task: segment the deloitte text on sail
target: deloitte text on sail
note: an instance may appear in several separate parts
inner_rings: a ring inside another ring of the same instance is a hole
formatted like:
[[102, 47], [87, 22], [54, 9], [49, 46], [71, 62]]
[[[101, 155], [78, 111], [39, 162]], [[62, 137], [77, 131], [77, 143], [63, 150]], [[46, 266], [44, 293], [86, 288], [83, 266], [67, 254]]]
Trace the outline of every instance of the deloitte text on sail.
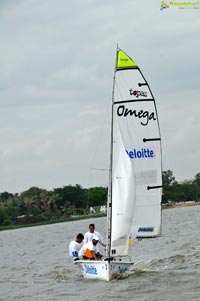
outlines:
[[132, 159], [138, 159], [153, 158], [155, 157], [155, 153], [153, 149], [145, 148], [138, 149], [134, 148], [130, 150], [127, 150], [126, 148], [126, 152], [128, 156]]

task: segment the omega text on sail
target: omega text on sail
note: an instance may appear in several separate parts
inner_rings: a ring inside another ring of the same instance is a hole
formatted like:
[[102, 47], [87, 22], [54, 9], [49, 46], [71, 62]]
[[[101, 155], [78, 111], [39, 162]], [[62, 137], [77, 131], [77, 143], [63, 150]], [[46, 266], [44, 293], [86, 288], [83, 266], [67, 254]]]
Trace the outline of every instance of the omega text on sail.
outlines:
[[141, 124], [144, 126], [147, 126], [150, 120], [156, 120], [156, 117], [154, 112], [145, 111], [143, 110], [138, 111], [136, 110], [132, 110], [127, 108], [123, 105], [120, 105], [117, 109], [117, 115], [120, 117], [127, 117], [128, 115], [133, 116], [140, 119], [142, 118]]

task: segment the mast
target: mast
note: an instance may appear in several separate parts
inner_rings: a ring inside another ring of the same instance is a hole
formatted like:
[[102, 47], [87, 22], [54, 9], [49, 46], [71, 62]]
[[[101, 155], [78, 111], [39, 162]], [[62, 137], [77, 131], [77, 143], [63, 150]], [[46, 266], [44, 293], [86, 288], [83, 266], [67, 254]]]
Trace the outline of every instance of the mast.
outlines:
[[113, 154], [113, 112], [114, 94], [115, 78], [117, 62], [118, 52], [118, 43], [116, 49], [116, 54], [115, 63], [113, 80], [112, 97], [112, 101], [111, 120], [111, 132], [110, 151], [110, 158], [109, 177], [108, 198], [107, 205], [107, 248], [107, 256], [110, 260], [111, 248], [111, 234], [112, 216], [112, 172]]

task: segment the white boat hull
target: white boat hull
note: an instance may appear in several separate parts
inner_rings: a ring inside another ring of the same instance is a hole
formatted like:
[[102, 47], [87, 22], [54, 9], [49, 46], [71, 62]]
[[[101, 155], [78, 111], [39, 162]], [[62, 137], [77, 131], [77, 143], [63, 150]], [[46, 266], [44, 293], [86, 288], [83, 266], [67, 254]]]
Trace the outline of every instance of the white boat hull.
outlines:
[[107, 262], [109, 261], [105, 261], [85, 260], [77, 260], [79, 261], [75, 261], [75, 264], [81, 268], [81, 271], [84, 278], [89, 279], [98, 279], [100, 280], [109, 281], [117, 277], [124, 276], [128, 275], [128, 272], [133, 264], [133, 262], [113, 261]]

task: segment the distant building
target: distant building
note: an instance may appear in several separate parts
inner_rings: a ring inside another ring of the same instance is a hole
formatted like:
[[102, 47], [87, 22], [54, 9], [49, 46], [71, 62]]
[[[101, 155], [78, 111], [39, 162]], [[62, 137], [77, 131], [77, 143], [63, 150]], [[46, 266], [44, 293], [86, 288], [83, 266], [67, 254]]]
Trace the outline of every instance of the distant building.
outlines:
[[106, 213], [106, 206], [104, 205], [100, 206], [89, 207], [91, 208], [89, 210], [90, 214], [95, 214]]

